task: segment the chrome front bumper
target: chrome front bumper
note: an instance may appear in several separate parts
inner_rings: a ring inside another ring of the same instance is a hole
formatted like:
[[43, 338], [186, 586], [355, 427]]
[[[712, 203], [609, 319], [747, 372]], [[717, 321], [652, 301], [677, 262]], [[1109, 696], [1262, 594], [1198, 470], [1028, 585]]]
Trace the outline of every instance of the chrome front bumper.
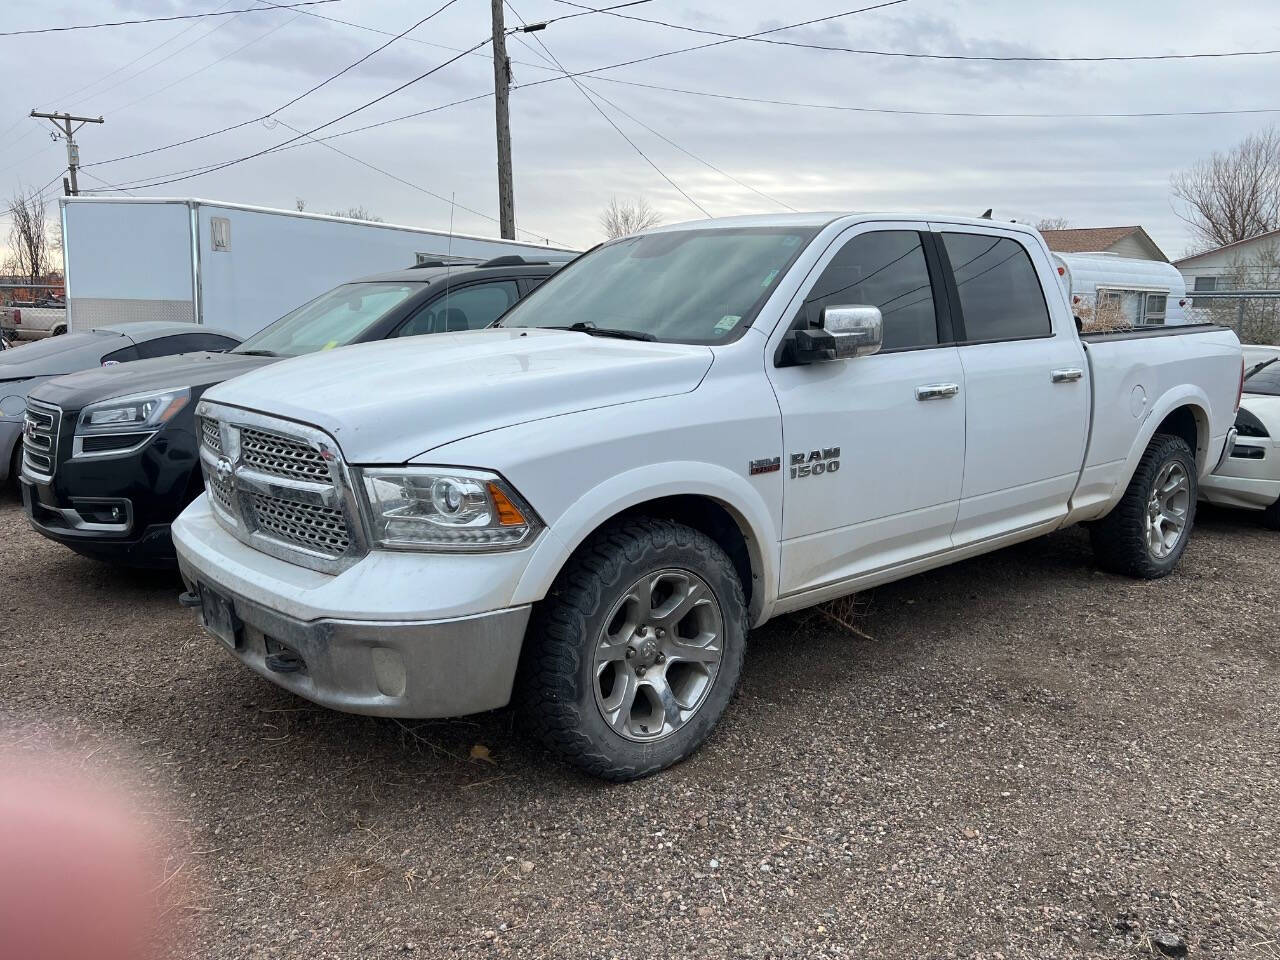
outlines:
[[228, 589], [182, 564], [182, 576], [192, 594], [198, 595], [201, 587], [226, 600], [234, 613], [235, 645], [209, 634], [255, 672], [282, 687], [319, 705], [349, 713], [418, 718], [459, 716], [501, 707], [508, 704], [531, 607], [516, 607], [468, 617], [430, 621], [361, 621], [330, 619], [303, 621], [271, 610]]

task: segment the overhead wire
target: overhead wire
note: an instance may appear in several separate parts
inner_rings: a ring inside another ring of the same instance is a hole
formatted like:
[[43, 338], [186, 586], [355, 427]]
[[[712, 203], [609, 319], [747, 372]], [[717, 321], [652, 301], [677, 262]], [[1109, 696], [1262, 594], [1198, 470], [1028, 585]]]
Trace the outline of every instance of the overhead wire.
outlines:
[[340, 0], [298, 0], [298, 2], [241, 8], [234, 10], [218, 10], [199, 13], [85, 24], [0, 31], [0, 37], [54, 33], [113, 27], [185, 20], [234, 15], [247, 12], [267, 12], [272, 10], [332, 3]]
[[1186, 54], [1158, 54], [1063, 56], [949, 54], [877, 50], [811, 43], [750, 35], [743, 36], [656, 19], [615, 12], [611, 9], [597, 8], [568, 0], [554, 1], [587, 12], [607, 13], [616, 18], [656, 25], [692, 33], [726, 38], [747, 40], [768, 44], [880, 57], [950, 61], [1010, 62], [1043, 62], [1052, 63], [1085, 62], [1091, 63], [1104, 62], [1183, 60], [1280, 55], [1280, 49], [1192, 53]]
[[412, 25], [353, 62], [279, 106], [268, 112], [241, 122], [173, 143], [96, 162], [85, 166], [99, 166], [157, 153], [206, 139], [263, 121], [300, 101], [358, 66], [453, 5], [458, 0], [446, 0], [446, 2]]
[[[599, 105], [580, 81], [574, 79], [536, 33], [531, 33], [532, 37], [546, 53], [550, 59], [571, 81], [588, 102], [642, 159], [695, 208], [706, 217], [712, 217], [710, 213], [641, 149], [603, 109]], [[507, 2], [513, 13], [517, 11]], [[515, 14], [523, 22], [522, 18]]]

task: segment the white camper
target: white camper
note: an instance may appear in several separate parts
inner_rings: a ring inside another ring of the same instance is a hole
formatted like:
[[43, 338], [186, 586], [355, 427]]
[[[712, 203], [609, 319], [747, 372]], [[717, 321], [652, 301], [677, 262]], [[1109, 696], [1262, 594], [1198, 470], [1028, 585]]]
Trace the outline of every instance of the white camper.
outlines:
[[1121, 257], [1110, 253], [1061, 253], [1053, 255], [1056, 271], [1074, 312], [1087, 327], [1103, 323], [1103, 317], [1111, 317], [1107, 329], [1117, 326], [1133, 327], [1186, 324], [1192, 322], [1185, 310], [1189, 304], [1183, 276], [1169, 262]]
[[348, 279], [431, 261], [476, 262], [506, 255], [553, 261], [570, 259], [576, 252], [562, 248], [300, 212], [197, 199], [63, 197], [60, 202], [64, 244], [69, 330], [76, 332], [122, 321], [157, 320], [203, 323], [248, 336], [294, 308]]

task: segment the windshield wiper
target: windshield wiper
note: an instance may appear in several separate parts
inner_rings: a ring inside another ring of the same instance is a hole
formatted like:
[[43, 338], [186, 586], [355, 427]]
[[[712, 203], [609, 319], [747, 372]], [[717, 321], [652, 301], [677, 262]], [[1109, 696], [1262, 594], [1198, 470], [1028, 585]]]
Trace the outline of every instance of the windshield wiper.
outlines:
[[558, 326], [543, 328], [585, 333], [589, 335], [639, 341], [652, 342], [657, 339], [654, 335], [645, 332], [615, 328], [600, 327], [590, 321], [580, 321], [567, 326]]
[[272, 357], [276, 357], [280, 355], [272, 351], [259, 349], [250, 349], [248, 350], [238, 350], [230, 351], [242, 355], [249, 356]]
[[1274, 357], [1254, 365], [1245, 375], [1244, 379], [1247, 380], [1267, 367], [1280, 360], [1280, 357]]

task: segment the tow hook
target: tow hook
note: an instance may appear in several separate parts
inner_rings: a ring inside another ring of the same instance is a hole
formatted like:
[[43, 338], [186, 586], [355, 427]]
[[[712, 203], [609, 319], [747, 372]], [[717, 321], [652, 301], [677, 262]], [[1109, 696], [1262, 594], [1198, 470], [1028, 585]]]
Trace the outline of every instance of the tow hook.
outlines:
[[178, 601], [182, 607], [191, 608], [200, 608], [202, 605], [202, 601], [198, 592], [194, 591], [187, 591], [180, 594]]

